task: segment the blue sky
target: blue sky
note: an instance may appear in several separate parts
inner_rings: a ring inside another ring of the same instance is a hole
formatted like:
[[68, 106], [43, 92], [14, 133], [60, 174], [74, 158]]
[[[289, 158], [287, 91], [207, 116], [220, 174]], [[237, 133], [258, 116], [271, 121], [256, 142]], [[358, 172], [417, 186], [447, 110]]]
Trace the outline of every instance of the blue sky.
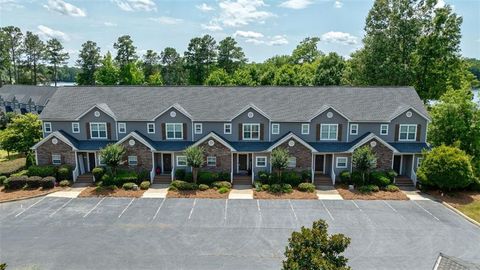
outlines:
[[[289, 54], [304, 37], [317, 36], [321, 38], [319, 48], [325, 52], [335, 51], [345, 56], [362, 46], [361, 42], [365, 18], [374, 0], [284, 0], [280, 1], [262, 0], [179, 0], [175, 1], [151, 0], [0, 0], [0, 26], [17, 25], [24, 31], [28, 30], [39, 34], [45, 40], [54, 36], [60, 39], [71, 56], [70, 64], [75, 62], [82, 43], [90, 39], [98, 43], [104, 53], [108, 50], [113, 51], [113, 44], [118, 37], [125, 34], [131, 35], [140, 55], [149, 48], [159, 52], [168, 46], [176, 48], [182, 55], [192, 37], [210, 34], [218, 41], [227, 36], [234, 36], [243, 48], [249, 60], [258, 62], [277, 54]], [[461, 50], [464, 56], [480, 58], [480, 0], [440, 0], [439, 5], [448, 4], [453, 6], [455, 11], [463, 17]]]

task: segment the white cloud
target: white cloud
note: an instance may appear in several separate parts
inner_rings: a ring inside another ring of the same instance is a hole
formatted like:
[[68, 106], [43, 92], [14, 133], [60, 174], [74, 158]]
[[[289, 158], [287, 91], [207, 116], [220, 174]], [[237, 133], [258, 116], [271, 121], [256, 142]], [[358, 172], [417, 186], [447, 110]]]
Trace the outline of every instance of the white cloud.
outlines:
[[184, 20], [180, 19], [171, 17], [164, 16], [160, 16], [162, 17], [149, 18], [149, 20], [162, 24], [171, 25], [178, 24], [182, 22]]
[[337, 8], [342, 8], [343, 7], [343, 3], [339, 0], [336, 0], [334, 3], [334, 7]]
[[323, 41], [331, 43], [339, 43], [347, 45], [353, 45], [358, 43], [358, 38], [348, 33], [343, 32], [339, 32], [331, 31], [326, 33], [321, 36], [321, 41]]
[[311, 0], [287, 0], [289, 1], [282, 2], [279, 6], [281, 7], [293, 9], [303, 9], [313, 3]]
[[217, 22], [213, 22], [213, 21], [206, 24], [201, 24], [201, 28], [205, 30], [211, 31], [212, 32], [224, 30], [223, 29]]
[[42, 25], [38, 25], [39, 32], [38, 33], [39, 36], [46, 40], [47, 39], [55, 38], [58, 39], [65, 41], [66, 41], [70, 40], [69, 36], [63, 32], [49, 28], [49, 27]]
[[265, 36], [262, 33], [250, 31], [237, 31], [232, 35], [235, 37], [252, 38], [261, 38]]
[[71, 4], [61, 0], [48, 0], [47, 4], [43, 5], [46, 9], [65, 15], [75, 17], [85, 17], [86, 15], [85, 11]]
[[214, 8], [213, 7], [206, 4], [207, 3], [203, 3], [200, 5], [198, 5], [195, 7], [203, 12], [208, 12], [214, 10]]
[[[272, 37], [269, 37], [263, 38], [263, 34], [259, 33], [255, 33], [260, 35], [257, 36], [259, 37], [253, 37], [253, 35], [249, 35], [252, 37], [248, 37], [245, 41], [247, 43], [251, 43], [255, 45], [259, 45], [276, 46], [285, 45], [289, 43], [285, 35], [276, 35]], [[250, 33], [254, 33], [256, 32], [252, 32]], [[239, 36], [241, 35], [236, 35]]]
[[267, 40], [267, 45], [273, 46], [284, 45], [289, 43], [285, 35], [277, 35], [273, 37], [268, 41]]
[[24, 8], [24, 6], [20, 4], [19, 4], [18, 0], [0, 0], [0, 10], [10, 11], [14, 9], [15, 8]]
[[254, 22], [260, 23], [264, 23], [266, 19], [276, 16], [272, 13], [267, 11], [258, 10], [266, 5], [263, 0], [220, 0], [219, 4], [220, 10], [220, 15], [218, 19], [224, 26], [235, 27], [244, 26]]
[[155, 2], [151, 0], [111, 0], [115, 3], [116, 3], [119, 8], [125, 11], [131, 12], [134, 11], [156, 11], [157, 9]]
[[104, 25], [108, 27], [115, 27], [118, 25], [116, 23], [110, 22], [106, 21], [108, 22], [104, 22]]

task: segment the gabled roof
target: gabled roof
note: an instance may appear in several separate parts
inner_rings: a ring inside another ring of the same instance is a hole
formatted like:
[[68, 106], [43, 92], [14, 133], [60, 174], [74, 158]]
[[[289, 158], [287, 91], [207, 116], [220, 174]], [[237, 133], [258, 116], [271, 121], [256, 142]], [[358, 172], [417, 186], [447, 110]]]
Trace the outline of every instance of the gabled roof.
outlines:
[[238, 117], [239, 116], [246, 111], [250, 109], [252, 109], [256, 111], [266, 118], [270, 120], [271, 120], [271, 117], [259, 108], [252, 103], [249, 104], [237, 112], [230, 120], [231, 121]]
[[278, 140], [267, 149], [267, 151], [271, 151], [282, 144], [291, 139], [293, 139], [297, 141], [303, 145], [307, 148], [314, 152], [316, 152], [316, 149], [314, 148], [309, 144], [293, 133], [292, 134], [291, 132], [287, 134], [282, 138]]
[[77, 117], [76, 116], [75, 120], [79, 120], [85, 115], [91, 111], [96, 108], [100, 110], [111, 117], [115, 120], [116, 120], [116, 117], [114, 113], [109, 107], [106, 103], [98, 103], [96, 104], [87, 110], [85, 111]]
[[212, 138], [216, 140], [228, 148], [232, 151], [235, 151], [235, 148], [226, 140], [214, 132], [211, 132], [199, 140], [194, 143], [193, 146], [197, 146], [204, 142], [208, 139]]
[[149, 148], [153, 151], [155, 150], [154, 146], [148, 141], [150, 141], [147, 137], [143, 136], [140, 132], [136, 131], [132, 131], [116, 143], [117, 144], [121, 144], [127, 140], [128, 139], [133, 138], [140, 142]]
[[448, 256], [442, 253], [440, 253], [437, 259], [433, 268], [433, 270], [480, 270], [480, 264], [475, 264], [452, 256]]
[[396, 118], [409, 110], [411, 110], [415, 112], [425, 119], [430, 122], [431, 120], [428, 114], [424, 114], [416, 109], [410, 106], [403, 104], [403, 105], [399, 107], [393, 112], [391, 118], [390, 116], [390, 121]]
[[320, 115], [324, 112], [328, 110], [328, 109], [332, 109], [333, 110], [339, 114], [347, 120], [351, 120], [344, 114], [337, 109], [336, 109], [330, 105], [326, 104], [327, 105], [324, 105], [314, 114], [309, 118], [309, 122]]
[[180, 104], [176, 103], [161, 112], [152, 119], [151, 121], [154, 121], [159, 117], [165, 113], [169, 110], [173, 108], [174, 108], [179, 111], [186, 116], [192, 120], [193, 120], [192, 114], [191, 116]]
[[49, 140], [54, 137], [60, 140], [68, 145], [72, 147], [72, 150], [78, 150], [75, 144], [62, 132], [58, 131], [54, 131], [37, 143], [32, 147], [30, 148], [33, 150], [37, 149], [39, 147]]
[[37, 105], [41, 106], [45, 106], [50, 98], [51, 98], [57, 89], [56, 87], [44, 86], [20, 85], [5, 85], [0, 88], [0, 96], [4, 101], [11, 102], [15, 98], [17, 102], [22, 103], [27, 103], [31, 100]]
[[395, 153], [398, 152], [397, 149], [396, 149], [388, 143], [386, 142], [375, 134], [373, 133], [367, 133], [365, 137], [360, 140], [357, 139], [355, 144], [352, 145], [348, 150], [348, 152], [352, 152], [357, 148], [363, 145], [369, 141], [373, 139], [374, 139], [378, 141], [390, 149]]

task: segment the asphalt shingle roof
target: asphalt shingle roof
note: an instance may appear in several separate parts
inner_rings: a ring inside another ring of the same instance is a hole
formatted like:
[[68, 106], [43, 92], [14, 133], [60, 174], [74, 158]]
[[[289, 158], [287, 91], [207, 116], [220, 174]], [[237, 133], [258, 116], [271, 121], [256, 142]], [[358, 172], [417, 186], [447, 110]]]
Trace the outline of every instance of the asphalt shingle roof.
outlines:
[[428, 114], [422, 102], [413, 88], [409, 87], [200, 87], [148, 87], [119, 86], [115, 87], [60, 87], [53, 96], [41, 115], [41, 119], [58, 120], [72, 120], [97, 104], [106, 104], [119, 121], [148, 121], [173, 105], [178, 104], [193, 116], [194, 120], [209, 121], [228, 121], [247, 106], [253, 104], [270, 117], [272, 121], [297, 122], [306, 121], [317, 114], [320, 109], [331, 106], [342, 113], [353, 121], [388, 121], [400, 111], [412, 107], [424, 115]]
[[5, 101], [11, 102], [14, 98], [20, 103], [28, 103], [30, 99], [37, 105], [44, 106], [47, 102], [53, 95], [57, 89], [56, 87], [44, 86], [20, 85], [5, 85], [0, 88], [0, 97]]

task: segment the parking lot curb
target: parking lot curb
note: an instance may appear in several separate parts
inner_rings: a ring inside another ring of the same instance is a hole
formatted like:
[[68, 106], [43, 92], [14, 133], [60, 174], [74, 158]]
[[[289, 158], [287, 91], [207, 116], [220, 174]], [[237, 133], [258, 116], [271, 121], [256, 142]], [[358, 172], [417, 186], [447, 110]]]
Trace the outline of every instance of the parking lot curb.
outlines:
[[0, 204], [10, 202], [12, 202], [24, 200], [35, 198], [46, 196], [49, 194], [54, 193], [59, 191], [51, 191], [49, 192], [29, 197], [26, 197], [13, 199], [2, 201], [0, 201]]
[[464, 214], [460, 211], [451, 205], [447, 203], [442, 201], [441, 203], [446, 207], [450, 209], [451, 210], [464, 218], [468, 221], [477, 226], [480, 228], [480, 223], [471, 218]]

